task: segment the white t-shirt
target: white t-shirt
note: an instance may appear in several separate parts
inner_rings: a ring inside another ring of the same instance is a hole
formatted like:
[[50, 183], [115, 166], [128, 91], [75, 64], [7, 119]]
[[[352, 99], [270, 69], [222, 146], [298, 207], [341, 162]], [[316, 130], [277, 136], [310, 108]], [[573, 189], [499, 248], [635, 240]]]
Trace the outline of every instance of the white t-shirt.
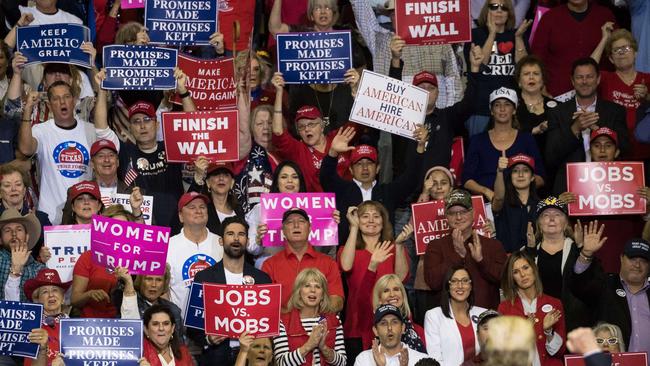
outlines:
[[[355, 361], [354, 366], [376, 366], [374, 358], [372, 354], [372, 350], [366, 350], [358, 355]], [[402, 342], [402, 347], [406, 347], [408, 350], [409, 359], [408, 360], [408, 366], [414, 366], [420, 359], [430, 357], [424, 353], [418, 352], [409, 348], [404, 344]], [[400, 366], [399, 357], [399, 352], [393, 356], [386, 355], [386, 366]], [[381, 344], [379, 350], [382, 351]]]
[[65, 129], [58, 127], [51, 118], [46, 122], [32, 126], [32, 134], [38, 143], [37, 149], [40, 195], [38, 209], [48, 214], [50, 221], [55, 225], [60, 224], [62, 216], [62, 209], [67, 197], [67, 188], [83, 180], [89, 180], [93, 177], [90, 165], [90, 146], [99, 138], [105, 138], [110, 140], [119, 147], [118, 138], [112, 130], [108, 129], [103, 130], [97, 129], [90, 123], [77, 119], [77, 125], [72, 129]]
[[181, 310], [181, 314], [185, 314], [190, 287], [196, 273], [213, 265], [222, 259], [223, 255], [223, 249], [219, 242], [219, 236], [212, 233], [206, 228], [207, 235], [206, 239], [197, 245], [197, 244], [187, 239], [184, 234], [184, 229], [178, 234], [170, 238], [167, 258], [167, 262], [171, 267], [170, 294], [170, 300], [178, 306]]
[[28, 25], [41, 25], [62, 23], [83, 24], [82, 20], [76, 16], [60, 9], [54, 14], [45, 14], [40, 11], [35, 7], [29, 7], [19, 6], [20, 14], [31, 13], [34, 17], [34, 21]]

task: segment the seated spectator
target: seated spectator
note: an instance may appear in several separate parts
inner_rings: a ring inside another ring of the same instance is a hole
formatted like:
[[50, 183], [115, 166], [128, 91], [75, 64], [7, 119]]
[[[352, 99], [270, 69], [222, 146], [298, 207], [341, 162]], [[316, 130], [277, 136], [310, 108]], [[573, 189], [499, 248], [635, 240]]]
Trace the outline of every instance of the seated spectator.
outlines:
[[328, 282], [322, 272], [313, 268], [308, 268], [301, 271], [296, 278], [287, 307], [287, 311], [281, 314], [280, 334], [274, 338], [274, 356], [278, 365], [327, 365], [343, 366], [346, 362], [343, 327], [332, 307], [328, 287]]
[[[505, 299], [499, 304], [498, 311], [504, 315], [516, 315], [531, 321], [534, 327], [537, 351], [533, 360], [533, 364], [544, 366], [563, 364], [564, 342], [566, 335], [563, 317], [565, 316], [564, 309], [560, 300], [543, 293], [542, 283], [534, 260], [523, 252], [514, 252], [508, 259], [502, 281], [502, 288]], [[488, 337], [488, 346], [491, 341]], [[489, 333], [490, 337], [492, 333], [490, 329]], [[488, 363], [490, 358], [488, 353]]]
[[406, 328], [402, 313], [395, 305], [385, 304], [378, 307], [374, 313], [374, 324], [372, 328], [374, 334], [378, 339], [373, 340], [371, 349], [366, 350], [359, 354], [354, 364], [356, 366], [379, 366], [383, 365], [390, 366], [414, 366], [417, 361], [423, 358], [427, 358], [427, 354], [416, 351], [406, 345], [401, 341]]
[[469, 366], [482, 365], [485, 361], [485, 347], [487, 342], [489, 329], [489, 320], [493, 319], [497, 317], [501, 316], [501, 314], [494, 310], [488, 309], [480, 314], [477, 319], [476, 330], [476, 335], [480, 350], [478, 354], [474, 356], [474, 358], [470, 360], [463, 362], [460, 366]]
[[473, 305], [474, 301], [472, 278], [467, 270], [462, 265], [451, 267], [445, 276], [440, 306], [426, 312], [424, 325], [426, 337], [427, 351], [430, 357], [435, 359], [443, 366], [447, 365], [454, 366], [473, 360], [480, 351], [480, 347], [477, 336], [477, 317], [488, 309]]
[[593, 328], [593, 331], [596, 337], [596, 341], [600, 348], [603, 352], [614, 353], [625, 352], [626, 349], [621, 330], [617, 325], [606, 323], [600, 323]]
[[486, 360], [482, 365], [491, 366], [528, 366], [533, 364], [536, 355], [535, 342], [535, 334], [532, 323], [528, 320], [513, 316], [500, 316], [490, 321], [484, 355]]
[[173, 313], [166, 305], [158, 304], [154, 304], [145, 311], [143, 317], [143, 323], [144, 337], [142, 350], [144, 361], [139, 364], [142, 366], [162, 366], [172, 364], [178, 366], [190, 366], [194, 365], [192, 357], [189, 352], [188, 348], [182, 342], [182, 338], [174, 336], [176, 327], [180, 327], [183, 325], [177, 323]]
[[234, 366], [268, 366], [272, 364], [273, 360], [273, 344], [271, 338], [257, 338], [245, 332], [239, 337], [240, 347], [236, 361]]
[[596, 336], [592, 330], [588, 328], [578, 328], [568, 334], [567, 348], [574, 353], [581, 354], [584, 358], [584, 362], [586, 366], [607, 366], [612, 364], [612, 357], [606, 352], [601, 351], [597, 342]]

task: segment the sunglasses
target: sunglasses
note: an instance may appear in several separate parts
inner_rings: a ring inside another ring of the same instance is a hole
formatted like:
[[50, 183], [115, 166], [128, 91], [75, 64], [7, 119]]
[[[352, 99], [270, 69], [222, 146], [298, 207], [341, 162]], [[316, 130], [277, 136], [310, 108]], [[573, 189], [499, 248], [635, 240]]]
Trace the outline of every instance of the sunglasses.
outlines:
[[499, 10], [506, 11], [506, 12], [509, 10], [507, 6], [504, 4], [499, 4], [493, 3], [495, 4], [488, 4], [488, 9], [491, 11], [495, 11]]
[[612, 50], [612, 53], [618, 55], [623, 55], [633, 50], [633, 48], [629, 45], [625, 45], [627, 46], [618, 47]]
[[605, 339], [603, 338], [596, 338], [596, 342], [599, 344], [603, 344], [606, 343], [610, 345], [614, 345], [618, 343], [618, 338], [616, 337], [612, 337], [610, 338]]

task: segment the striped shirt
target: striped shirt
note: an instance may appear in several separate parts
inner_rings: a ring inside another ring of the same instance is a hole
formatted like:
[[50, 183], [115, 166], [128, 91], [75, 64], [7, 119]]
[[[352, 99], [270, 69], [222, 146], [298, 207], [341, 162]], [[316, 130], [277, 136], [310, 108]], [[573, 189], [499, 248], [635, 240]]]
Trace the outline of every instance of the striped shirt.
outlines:
[[[300, 354], [299, 350], [289, 350], [287, 334], [285, 328], [281, 321], [279, 331], [279, 335], [273, 339], [274, 347], [274, 356], [278, 366], [298, 366], [303, 365], [306, 361], [304, 357]], [[334, 360], [331, 364], [335, 366], [344, 366], [346, 363], [346, 355], [344, 341], [343, 326], [339, 325], [336, 330], [335, 346], [334, 347], [335, 355]], [[302, 318], [301, 323], [307, 334], [310, 334], [312, 329], [320, 321], [318, 316], [313, 318]], [[312, 365], [317, 366], [321, 366], [320, 357], [320, 350], [317, 348], [313, 350], [313, 361]]]

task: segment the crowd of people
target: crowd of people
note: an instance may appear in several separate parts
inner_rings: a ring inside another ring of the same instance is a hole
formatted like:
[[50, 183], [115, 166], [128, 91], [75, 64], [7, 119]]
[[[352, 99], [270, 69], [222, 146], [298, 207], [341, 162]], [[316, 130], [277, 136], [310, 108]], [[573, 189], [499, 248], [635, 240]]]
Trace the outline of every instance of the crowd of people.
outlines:
[[[395, 31], [395, 0], [219, 0], [220, 29], [210, 37], [210, 46], [178, 46], [179, 52], [203, 59], [233, 58], [236, 71], [237, 109], [239, 113], [238, 162], [218, 162], [202, 156], [187, 164], [167, 162], [161, 126], [162, 112], [197, 111], [184, 70], [175, 68], [176, 90], [103, 90], [102, 47], [113, 44], [149, 45], [143, 9], [122, 9], [120, 0], [4, 0], [0, 6], [0, 176], [0, 299], [43, 304], [43, 327], [31, 331], [28, 341], [42, 345], [36, 359], [0, 356], [0, 365], [64, 366], [66, 360], [60, 349], [59, 322], [64, 317], [142, 319], [144, 332], [142, 366], [274, 365], [397, 366], [519, 365], [556, 366], [571, 352], [584, 354], [589, 365], [608, 364], [602, 352], [650, 352], [650, 226], [646, 215], [569, 216], [568, 206], [579, 198], [567, 189], [567, 163], [639, 161], [650, 171], [650, 2], [644, 0], [471, 0], [472, 40], [464, 44], [408, 45]], [[90, 224], [94, 215], [172, 228], [164, 275], [131, 275], [126, 267], [107, 268], [95, 262], [90, 250], [78, 254], [70, 282], [46, 265], [53, 254], [43, 240], [46, 226]], [[281, 284], [280, 334], [264, 339], [245, 332], [234, 339], [183, 326], [192, 282], [238, 285]], [[341, 83], [287, 84], [276, 64], [274, 36], [280, 32], [350, 30], [352, 38], [352, 66]], [[408, 139], [349, 121], [363, 70], [369, 70], [411, 83], [428, 92], [425, 118]], [[289, 208], [282, 216], [283, 247], [263, 246], [270, 229], [260, 210], [262, 193], [296, 194], [312, 192], [335, 193], [339, 246], [322, 248], [309, 241], [313, 220], [304, 208]], [[85, 24], [94, 38], [80, 47], [91, 58], [91, 69], [60, 63], [29, 64], [16, 47], [16, 28], [57, 23]], [[445, 233], [427, 243], [425, 253], [417, 255], [411, 204], [441, 201]], [[642, 185], [626, 193], [650, 205], [650, 189]], [[476, 195], [485, 202], [485, 222], [477, 226]], [[113, 202], [117, 194], [129, 195], [129, 208]], [[154, 199], [151, 213], [143, 206], [147, 195]], [[548, 10], [532, 24], [542, 6]]]

